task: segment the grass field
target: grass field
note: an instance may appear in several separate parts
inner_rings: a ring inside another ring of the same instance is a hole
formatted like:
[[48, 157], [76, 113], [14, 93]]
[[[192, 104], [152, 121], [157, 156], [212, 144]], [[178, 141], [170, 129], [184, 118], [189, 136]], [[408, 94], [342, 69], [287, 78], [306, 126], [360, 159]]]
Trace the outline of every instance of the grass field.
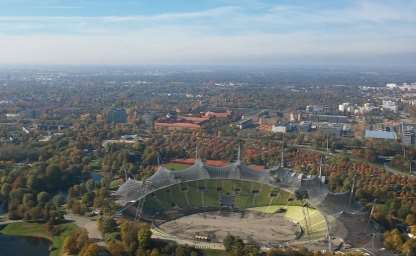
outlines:
[[45, 224], [34, 223], [22, 222], [13, 223], [9, 224], [0, 231], [1, 234], [7, 235], [22, 236], [26, 236], [44, 238], [50, 240], [54, 249], [50, 255], [53, 256], [58, 256], [63, 255], [63, 244], [64, 240], [76, 226], [73, 224], [62, 224], [58, 226], [61, 231], [58, 236], [51, 236], [48, 232]]
[[252, 210], [264, 213], [268, 213], [270, 214], [275, 213], [278, 209], [283, 208], [287, 209], [285, 208], [288, 206], [278, 205], [269, 205], [271, 206], [266, 206], [250, 208], [249, 210]]
[[162, 214], [173, 207], [178, 207], [184, 209], [194, 209], [204, 207], [220, 207], [220, 198], [224, 196], [232, 197], [235, 208], [242, 209], [271, 205], [282, 205], [288, 203], [289, 193], [263, 184], [245, 181], [225, 180], [206, 180], [202, 181], [194, 181], [177, 184], [164, 189], [159, 190], [152, 193], [144, 199], [144, 208], [147, 215]]
[[[272, 206], [259, 207], [251, 208], [251, 210], [257, 211], [265, 213], [275, 213], [278, 209], [282, 208], [286, 209], [285, 218], [297, 223], [304, 227], [306, 226], [305, 217], [302, 207], [298, 206], [276, 205], [270, 205]], [[324, 217], [321, 212], [315, 209], [310, 208], [308, 209], [309, 215], [309, 220], [308, 218], [310, 232], [312, 238], [323, 236], [326, 234], [326, 229], [327, 225]]]
[[191, 166], [189, 165], [177, 163], [165, 163], [167, 164], [162, 165], [166, 168], [173, 171], [178, 171], [183, 170]]

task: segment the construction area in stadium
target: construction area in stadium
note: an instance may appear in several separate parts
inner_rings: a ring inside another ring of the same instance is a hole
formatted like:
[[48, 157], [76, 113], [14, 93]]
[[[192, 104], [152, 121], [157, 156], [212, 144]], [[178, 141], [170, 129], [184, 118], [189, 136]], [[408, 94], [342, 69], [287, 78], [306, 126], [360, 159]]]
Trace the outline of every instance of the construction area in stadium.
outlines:
[[302, 245], [312, 249], [328, 250], [345, 249], [353, 242], [361, 243], [368, 240], [360, 236], [367, 231], [369, 214], [353, 200], [354, 185], [344, 193], [331, 193], [325, 183], [326, 177], [321, 173], [316, 176], [309, 176], [295, 172], [281, 165], [270, 169], [254, 170], [245, 165], [239, 159], [235, 162], [222, 167], [208, 165], [198, 159], [190, 166], [182, 170], [170, 170], [162, 166], [150, 177], [142, 181], [127, 179], [114, 194], [124, 216], [147, 221], [152, 224], [153, 238], [172, 240], [181, 244], [187, 244], [198, 248], [223, 249], [222, 241], [229, 234], [240, 237], [245, 241], [255, 243], [264, 249], [281, 246]]

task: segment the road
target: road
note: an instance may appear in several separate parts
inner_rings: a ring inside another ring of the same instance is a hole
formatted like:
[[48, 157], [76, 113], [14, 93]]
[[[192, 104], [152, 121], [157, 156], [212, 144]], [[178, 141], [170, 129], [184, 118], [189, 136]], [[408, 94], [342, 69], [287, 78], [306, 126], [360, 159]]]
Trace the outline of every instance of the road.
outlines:
[[403, 172], [398, 171], [394, 169], [386, 164], [384, 164], [384, 169], [389, 172], [397, 175], [404, 176], [410, 176], [414, 177], [415, 175], [413, 173]]
[[3, 219], [3, 216], [0, 216], [0, 225], [5, 225], [13, 223], [23, 222], [23, 220], [9, 220], [9, 219], [5, 217]]

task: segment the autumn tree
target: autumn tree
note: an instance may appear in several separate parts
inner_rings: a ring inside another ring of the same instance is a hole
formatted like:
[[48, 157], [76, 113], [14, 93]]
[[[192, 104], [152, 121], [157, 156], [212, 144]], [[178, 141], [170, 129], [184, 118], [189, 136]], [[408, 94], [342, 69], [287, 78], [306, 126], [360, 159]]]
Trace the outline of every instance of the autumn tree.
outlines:
[[128, 221], [126, 221], [122, 223], [120, 227], [121, 239], [123, 243], [124, 247], [129, 254], [132, 255], [134, 254], [138, 247], [138, 238], [137, 240], [138, 232], [138, 227], [137, 223]]
[[109, 241], [107, 245], [107, 247], [112, 256], [121, 256], [125, 255], [125, 252], [123, 244], [119, 241]]
[[146, 249], [148, 248], [150, 244], [151, 238], [152, 233], [149, 225], [141, 225], [139, 228], [137, 237], [140, 249], [141, 248]]
[[416, 256], [416, 239], [409, 239], [402, 245], [401, 250], [402, 254], [406, 255], [407, 256]]
[[384, 246], [391, 251], [400, 252], [401, 248], [403, 244], [403, 239], [398, 229], [395, 229], [391, 231], [386, 231], [384, 235]]
[[78, 228], [74, 230], [73, 230], [71, 234], [64, 240], [64, 251], [69, 254], [78, 254], [81, 250], [83, 248], [87, 245], [89, 244], [89, 242], [88, 233], [86, 229], [82, 228]]

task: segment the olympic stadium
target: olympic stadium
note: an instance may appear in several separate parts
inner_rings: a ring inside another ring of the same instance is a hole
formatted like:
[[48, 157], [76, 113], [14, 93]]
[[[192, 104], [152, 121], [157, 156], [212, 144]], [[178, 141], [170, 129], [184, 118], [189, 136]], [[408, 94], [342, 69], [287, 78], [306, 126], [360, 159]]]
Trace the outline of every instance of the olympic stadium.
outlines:
[[[297, 173], [281, 166], [259, 171], [251, 169], [239, 160], [224, 167], [215, 167], [204, 164], [201, 160], [196, 160], [194, 164], [184, 170], [173, 171], [161, 166], [151, 177], [142, 181], [128, 179], [114, 194], [123, 214], [131, 218], [144, 220], [152, 223], [153, 236], [160, 239], [171, 240], [201, 248], [222, 249], [222, 241], [227, 234], [239, 236], [245, 240], [256, 243], [263, 248], [301, 244], [316, 249], [332, 250], [343, 245], [346, 238], [352, 235], [361, 236], [358, 231], [366, 221], [367, 215], [353, 199], [352, 194], [354, 188], [343, 193], [331, 193], [325, 183], [326, 176], [309, 176]], [[341, 222], [342, 216], [346, 216], [350, 221], [347, 226]]]

